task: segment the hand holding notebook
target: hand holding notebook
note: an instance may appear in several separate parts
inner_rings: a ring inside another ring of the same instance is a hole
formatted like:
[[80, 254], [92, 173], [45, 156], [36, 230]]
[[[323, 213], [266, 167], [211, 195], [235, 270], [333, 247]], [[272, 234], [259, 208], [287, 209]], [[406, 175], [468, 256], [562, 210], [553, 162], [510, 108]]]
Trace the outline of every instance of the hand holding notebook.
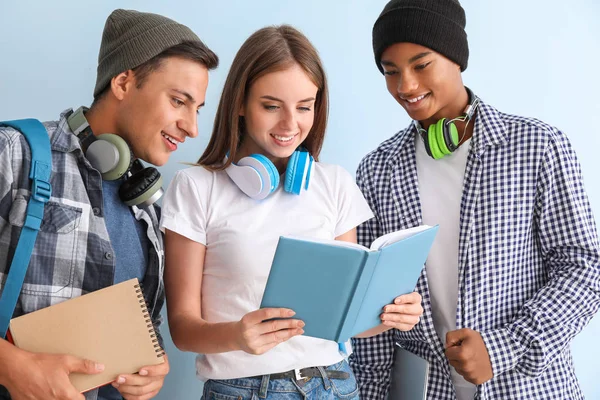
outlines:
[[10, 325], [10, 337], [16, 346], [24, 350], [34, 353], [65, 354], [94, 361], [104, 365], [104, 371], [91, 375], [73, 372], [69, 377], [74, 387], [82, 392], [113, 382], [121, 374], [137, 373], [142, 367], [160, 364], [164, 362], [163, 352], [158, 343], [137, 279], [133, 279], [128, 281], [57, 304], [11, 320]]
[[342, 343], [351, 337], [381, 325], [380, 315], [384, 306], [391, 303], [398, 295], [413, 292], [438, 228], [439, 227], [421, 226], [387, 234], [375, 240], [370, 249], [356, 244], [341, 241], [304, 238], [280, 237], [261, 304], [261, 308], [274, 307], [290, 308], [297, 313], [294, 317], [305, 322], [305, 335], [331, 340]]

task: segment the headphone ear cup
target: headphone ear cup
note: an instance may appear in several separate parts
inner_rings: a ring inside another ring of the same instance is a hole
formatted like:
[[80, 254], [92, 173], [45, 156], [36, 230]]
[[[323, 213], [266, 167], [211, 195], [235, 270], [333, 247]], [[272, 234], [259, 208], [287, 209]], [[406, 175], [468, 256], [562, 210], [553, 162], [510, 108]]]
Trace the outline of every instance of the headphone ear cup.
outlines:
[[312, 166], [312, 158], [307, 150], [297, 150], [292, 155], [288, 161], [288, 166], [287, 164], [284, 191], [294, 194], [299, 195], [303, 186], [308, 187], [308, 182], [310, 170]]
[[429, 130], [421, 132], [422, 138], [423, 139], [422, 141], [424, 145], [426, 151], [429, 156], [433, 158], [429, 144], [429, 139], [430, 131], [431, 127], [430, 126]]
[[448, 122], [444, 124], [443, 135], [443, 142], [444, 142], [449, 154], [455, 151], [458, 147], [459, 143], [459, 139], [458, 130], [454, 122]]
[[444, 123], [445, 119], [441, 119], [436, 123], [429, 126], [427, 137], [427, 141], [429, 146], [430, 154], [434, 159], [441, 159], [444, 155], [439, 147], [437, 139], [440, 134], [439, 132], [442, 128], [442, 124]]
[[101, 173], [103, 179], [110, 181], [119, 179], [127, 173], [131, 167], [133, 160], [133, 155], [126, 142], [120, 136], [113, 134], [102, 134], [97, 136], [95, 141], [91, 143], [86, 152], [85, 155], [91, 165]]
[[259, 154], [255, 154], [240, 159], [237, 164], [232, 164], [226, 168], [226, 172], [230, 178], [242, 192], [251, 198], [257, 200], [261, 200], [265, 198], [279, 186], [279, 175], [277, 169], [269, 159]]
[[143, 204], [149, 205], [155, 202], [162, 194], [162, 178], [158, 170], [153, 167], [147, 167], [129, 177], [119, 188], [119, 198], [128, 206], [136, 206]]
[[[276, 190], [279, 185], [279, 173], [277, 169], [273, 163], [265, 156], [261, 154], [252, 154], [249, 158], [259, 161], [261, 165], [265, 168], [268, 174], [269, 181], [263, 179], [264, 191], [268, 188], [268, 192], [266, 194], [263, 198], [266, 198], [266, 196]], [[241, 165], [242, 160], [239, 161], [241, 162], [237, 164]]]
[[448, 155], [452, 153], [454, 147], [452, 141], [451, 142], [450, 128], [453, 128], [456, 132], [456, 128], [453, 122], [443, 119], [440, 128], [436, 130], [436, 141], [440, 150], [442, 157]]

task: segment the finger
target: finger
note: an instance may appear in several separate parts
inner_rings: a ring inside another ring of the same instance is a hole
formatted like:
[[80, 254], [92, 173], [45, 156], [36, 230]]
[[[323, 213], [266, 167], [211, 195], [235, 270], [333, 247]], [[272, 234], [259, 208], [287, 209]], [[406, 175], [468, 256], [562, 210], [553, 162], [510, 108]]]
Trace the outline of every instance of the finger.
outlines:
[[408, 314], [421, 316], [423, 313], [423, 309], [420, 303], [413, 304], [408, 304], [396, 305], [394, 304], [390, 305], [386, 305], [383, 310], [384, 312], [395, 313]]
[[416, 325], [420, 321], [420, 317], [415, 315], [411, 315], [391, 313], [382, 313], [380, 319], [381, 317], [382, 322], [391, 322], [397, 324], [404, 324], [412, 326]]
[[140, 376], [159, 377], [163, 377], [167, 375], [170, 369], [170, 366], [167, 359], [165, 357], [165, 362], [156, 365], [146, 366], [141, 368], [138, 373]]
[[445, 347], [447, 348], [453, 346], [459, 346], [468, 336], [468, 332], [469, 330], [465, 328], [461, 329], [447, 332], [446, 336], [446, 340]]
[[413, 304], [417, 303], [420, 304], [422, 300], [422, 298], [420, 294], [416, 292], [411, 292], [413, 293], [406, 294], [399, 296], [394, 299], [394, 304]]
[[144, 386], [149, 384], [154, 381], [163, 379], [163, 376], [141, 376], [137, 374], [123, 374], [118, 376], [114, 383], [118, 386], [128, 385], [135, 386]]
[[386, 313], [405, 314], [412, 315], [421, 316], [423, 312], [423, 309], [420, 304], [407, 304], [403, 305], [387, 305], [382, 309]]
[[463, 348], [460, 346], [450, 346], [445, 349], [445, 353], [447, 358], [452, 364], [456, 368], [455, 364], [459, 366], [460, 367], [462, 367], [462, 362], [464, 361], [463, 352]]
[[77, 357], [65, 355], [63, 360], [68, 372], [71, 373], [73, 372], [87, 374], [96, 374], [102, 372], [104, 369], [104, 365], [87, 359], [82, 359]]
[[463, 377], [463, 378], [468, 379], [469, 374], [463, 370], [460, 366], [453, 366], [457, 373]]
[[287, 329], [259, 336], [259, 338], [256, 343], [257, 347], [261, 347], [271, 345], [271, 344], [276, 345], [280, 343], [284, 342], [295, 336], [301, 335], [304, 333], [304, 329]]
[[286, 329], [291, 329], [302, 328], [306, 325], [303, 321], [294, 319], [286, 319], [284, 320], [277, 320], [267, 321], [260, 324], [256, 326], [255, 332], [261, 335]]
[[163, 379], [152, 381], [145, 385], [132, 385], [127, 383], [119, 385], [120, 384], [113, 384], [114, 387], [117, 388], [123, 397], [140, 396], [145, 396], [153, 392], [160, 390], [163, 384]]
[[249, 325], [256, 325], [266, 320], [276, 318], [289, 318], [296, 314], [293, 310], [285, 308], [263, 308], [247, 314], [241, 320]]

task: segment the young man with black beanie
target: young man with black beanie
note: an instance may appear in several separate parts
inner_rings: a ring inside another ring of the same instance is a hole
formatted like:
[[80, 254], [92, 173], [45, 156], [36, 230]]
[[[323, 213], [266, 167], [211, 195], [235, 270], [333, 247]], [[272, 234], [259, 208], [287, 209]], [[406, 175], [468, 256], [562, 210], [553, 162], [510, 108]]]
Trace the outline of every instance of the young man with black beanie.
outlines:
[[[566, 136], [559, 130], [536, 119], [505, 114], [493, 108], [464, 86], [461, 74], [467, 67], [469, 54], [463, 9], [457, 0], [390, 0], [373, 27], [373, 43], [376, 65], [384, 75], [389, 92], [414, 121], [366, 156], [358, 166], [357, 181], [376, 216], [358, 228], [358, 242], [367, 246], [381, 234], [422, 224], [440, 224], [439, 232], [416, 288], [423, 298], [424, 315], [411, 332], [389, 331], [373, 338], [353, 340], [352, 365], [361, 386], [361, 399], [383, 399], [388, 393], [396, 343], [428, 361], [427, 399], [584, 399], [572, 366], [570, 343], [600, 307], [600, 255], [596, 227], [584, 187], [579, 162]], [[402, 399], [392, 392], [390, 399]]]
[[[106, 21], [99, 52], [94, 101], [90, 109], [66, 110], [58, 120], [44, 124], [50, 139], [53, 165], [50, 181], [52, 195], [44, 210], [44, 215], [13, 318], [135, 277], [141, 282], [153, 324], [158, 331], [161, 309], [164, 302], [164, 247], [159, 225], [159, 210], [153, 203], [160, 195], [161, 177], [156, 169], [143, 167], [140, 160], [161, 166], [185, 139], [197, 137], [197, 112], [203, 105], [208, 82], [208, 71], [217, 67], [218, 58], [189, 28], [161, 15], [120, 9], [113, 11]], [[142, 400], [154, 397], [161, 388], [169, 368], [168, 361], [160, 365], [144, 367], [136, 374], [122, 374], [111, 384], [81, 395], [68, 380], [70, 373], [95, 374], [104, 368], [94, 361], [65, 355], [32, 353], [19, 349], [0, 338], [0, 399], [128, 399]], [[29, 145], [21, 133], [11, 128], [0, 127], [0, 285], [1, 291], [13, 257], [25, 216], [25, 209], [30, 193], [29, 175], [31, 156]]]

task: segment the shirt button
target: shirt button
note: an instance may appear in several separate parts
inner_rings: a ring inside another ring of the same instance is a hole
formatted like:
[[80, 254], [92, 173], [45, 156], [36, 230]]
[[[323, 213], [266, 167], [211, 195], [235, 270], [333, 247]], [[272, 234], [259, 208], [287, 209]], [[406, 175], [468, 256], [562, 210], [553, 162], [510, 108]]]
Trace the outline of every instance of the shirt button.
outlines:
[[108, 260], [112, 260], [113, 256], [113, 254], [109, 252], [106, 252], [105, 254], [105, 258]]
[[92, 207], [92, 211], [95, 216], [98, 216], [100, 213], [100, 209], [98, 207], [94, 207], [93, 209]]

